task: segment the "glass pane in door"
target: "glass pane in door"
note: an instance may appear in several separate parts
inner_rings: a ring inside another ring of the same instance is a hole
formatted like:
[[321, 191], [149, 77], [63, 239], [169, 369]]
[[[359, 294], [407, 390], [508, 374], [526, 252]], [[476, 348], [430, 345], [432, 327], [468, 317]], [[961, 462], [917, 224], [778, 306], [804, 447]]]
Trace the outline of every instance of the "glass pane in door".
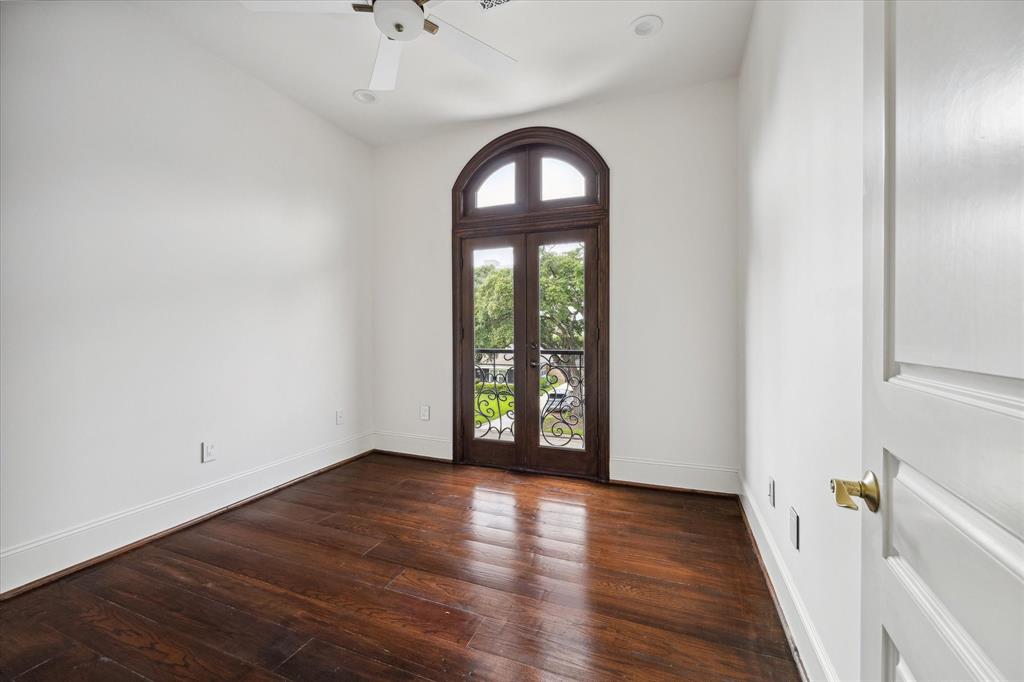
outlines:
[[539, 360], [540, 446], [582, 449], [585, 443], [585, 355], [584, 351], [585, 309], [585, 250], [583, 241], [542, 245], [539, 250], [538, 286], [540, 355]]
[[474, 437], [479, 439], [515, 441], [514, 369], [514, 308], [513, 247], [473, 250], [474, 369], [472, 379], [474, 383], [473, 397]]

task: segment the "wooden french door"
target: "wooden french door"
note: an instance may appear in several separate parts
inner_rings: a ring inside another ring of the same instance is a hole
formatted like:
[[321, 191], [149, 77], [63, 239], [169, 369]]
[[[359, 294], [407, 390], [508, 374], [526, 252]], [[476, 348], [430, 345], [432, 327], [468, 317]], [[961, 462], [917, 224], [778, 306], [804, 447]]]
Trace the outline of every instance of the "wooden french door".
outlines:
[[462, 462], [519, 470], [595, 478], [600, 476], [598, 406], [603, 387], [599, 383], [597, 226], [461, 239], [460, 298], [457, 308], [460, 342], [458, 381]]

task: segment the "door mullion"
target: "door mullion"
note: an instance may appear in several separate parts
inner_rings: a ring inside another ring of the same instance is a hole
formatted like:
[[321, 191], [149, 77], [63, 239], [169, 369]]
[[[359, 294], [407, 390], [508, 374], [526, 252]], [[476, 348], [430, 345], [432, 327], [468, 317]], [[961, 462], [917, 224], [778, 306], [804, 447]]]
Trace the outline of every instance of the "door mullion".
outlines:
[[584, 240], [586, 256], [585, 267], [585, 307], [586, 329], [584, 346], [585, 446], [595, 457], [594, 463], [597, 464], [596, 458], [600, 448], [600, 423], [599, 412], [597, 408], [603, 388], [598, 380], [598, 350], [600, 342], [600, 321], [598, 311], [599, 252], [595, 229], [587, 232]]
[[540, 437], [538, 424], [539, 416], [538, 400], [536, 396], [537, 377], [538, 373], [534, 364], [539, 362], [537, 312], [539, 303], [537, 285], [538, 280], [537, 263], [537, 251], [538, 247], [536, 235], [529, 235], [524, 239], [522, 264], [523, 284], [523, 310], [521, 316], [523, 320], [523, 336], [521, 344], [524, 359], [521, 380], [517, 379], [517, 390], [520, 396], [518, 404], [522, 406], [521, 413], [522, 440], [520, 446], [523, 457], [521, 462], [524, 467], [534, 468], [535, 464], [533, 455]]

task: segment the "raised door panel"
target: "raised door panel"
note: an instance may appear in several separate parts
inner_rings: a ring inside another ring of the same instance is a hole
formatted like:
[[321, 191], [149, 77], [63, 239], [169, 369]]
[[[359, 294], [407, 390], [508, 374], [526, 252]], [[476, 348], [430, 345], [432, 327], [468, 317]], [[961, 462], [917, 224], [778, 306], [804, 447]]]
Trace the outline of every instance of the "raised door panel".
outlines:
[[[1016, 379], [1018, 384], [988, 384], [989, 390], [1018, 390], [1024, 377], [1024, 162], [1020, 144], [1024, 136], [1024, 2], [942, 2], [896, 2], [891, 8], [893, 113], [894, 231], [895, 358], [896, 362]], [[953, 374], [954, 385], [967, 377]]]
[[883, 603], [888, 638], [900, 651], [906, 667], [916, 671], [921, 679], [942, 679], [958, 669], [957, 679], [1024, 679], [1024, 649], [1019, 638], [1024, 631], [1024, 540], [898, 457], [887, 453], [884, 464], [885, 488], [888, 492], [883, 547], [886, 569], [887, 595], [896, 595]]

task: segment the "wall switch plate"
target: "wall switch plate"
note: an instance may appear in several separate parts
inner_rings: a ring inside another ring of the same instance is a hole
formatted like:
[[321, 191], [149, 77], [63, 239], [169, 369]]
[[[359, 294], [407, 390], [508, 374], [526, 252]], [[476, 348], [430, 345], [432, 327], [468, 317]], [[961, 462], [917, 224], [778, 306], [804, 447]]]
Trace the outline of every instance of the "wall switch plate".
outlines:
[[214, 445], [212, 443], [204, 442], [201, 445], [201, 463], [208, 463], [216, 460]]
[[800, 550], [800, 538], [799, 540], [800, 528], [799, 517], [795, 509], [791, 507], [790, 510], [790, 521], [789, 526], [791, 542], [795, 549]]
[[421, 420], [426, 421], [430, 421], [430, 405], [420, 405], [420, 411], [419, 415]]
[[341, 425], [344, 423], [344, 419], [343, 410], [339, 409], [336, 412], [336, 425]]
[[770, 477], [769, 480], [769, 490], [768, 494], [770, 506], [774, 508], [776, 506], [775, 489], [775, 483], [774, 478]]

